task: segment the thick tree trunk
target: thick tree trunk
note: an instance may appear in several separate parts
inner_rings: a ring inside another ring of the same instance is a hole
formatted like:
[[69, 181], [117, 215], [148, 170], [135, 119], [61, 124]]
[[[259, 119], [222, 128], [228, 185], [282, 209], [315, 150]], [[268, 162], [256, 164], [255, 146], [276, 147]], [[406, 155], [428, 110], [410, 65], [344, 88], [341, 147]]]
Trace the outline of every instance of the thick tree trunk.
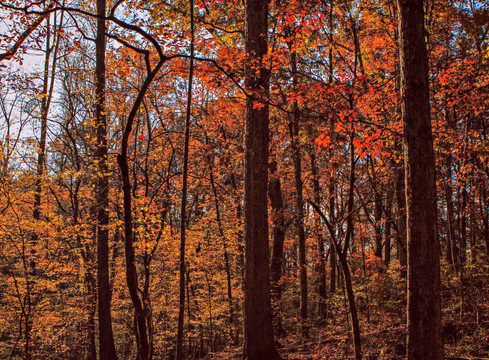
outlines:
[[245, 154], [245, 199], [244, 203], [245, 272], [244, 297], [244, 359], [253, 360], [267, 359], [271, 360], [281, 359], [275, 347], [274, 341], [270, 293], [270, 284], [267, 193], [269, 113], [267, 101], [269, 96], [269, 72], [263, 58], [267, 52], [268, 2], [261, 0], [246, 0], [246, 40], [247, 70], [245, 76], [245, 84], [247, 92], [246, 107]]
[[424, 0], [398, 0], [400, 19], [399, 27], [400, 31], [401, 94], [402, 102], [402, 116], [404, 127], [404, 148], [406, 179], [408, 259], [408, 324], [407, 351], [409, 360], [439, 360], [443, 359], [441, 328], [440, 269], [439, 258], [439, 245], [436, 230], [436, 205], [435, 168], [430, 113], [427, 45], [425, 39], [426, 34], [424, 20]]
[[[98, 302], [99, 332], [100, 356], [101, 360], [117, 359], [112, 329], [110, 304], [111, 300], [111, 291], [109, 277], [109, 210], [109, 183], [107, 157], [108, 153], [107, 142], [107, 121], [105, 107], [105, 59], [106, 43], [105, 38], [106, 26], [104, 18], [97, 18], [96, 58], [95, 82], [96, 102], [96, 129], [97, 141], [96, 156], [98, 167], [97, 171], [98, 175], [95, 184], [95, 192], [97, 219], [97, 280]], [[105, 17], [106, 5], [105, 0], [97, 0], [97, 15]]]

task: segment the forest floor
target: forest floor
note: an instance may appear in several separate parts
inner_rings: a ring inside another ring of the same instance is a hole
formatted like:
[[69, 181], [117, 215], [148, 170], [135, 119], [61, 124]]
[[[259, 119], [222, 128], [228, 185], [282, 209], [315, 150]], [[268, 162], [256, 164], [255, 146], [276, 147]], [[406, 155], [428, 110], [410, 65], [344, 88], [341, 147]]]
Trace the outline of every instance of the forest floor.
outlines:
[[[277, 340], [279, 351], [283, 358], [288, 360], [311, 359], [334, 359], [345, 360], [354, 359], [352, 337], [345, 321], [320, 326], [316, 326], [310, 329], [310, 336], [304, 340], [299, 335], [291, 334]], [[446, 360], [489, 360], [489, 321], [477, 324], [457, 316], [444, 318], [444, 351]], [[405, 359], [405, 334], [406, 326], [397, 319], [390, 317], [383, 317], [369, 323], [365, 322], [362, 325], [362, 351], [364, 360], [398, 360]], [[208, 354], [205, 359], [221, 360], [226, 359], [242, 359], [242, 348], [235, 348], [223, 352]]]

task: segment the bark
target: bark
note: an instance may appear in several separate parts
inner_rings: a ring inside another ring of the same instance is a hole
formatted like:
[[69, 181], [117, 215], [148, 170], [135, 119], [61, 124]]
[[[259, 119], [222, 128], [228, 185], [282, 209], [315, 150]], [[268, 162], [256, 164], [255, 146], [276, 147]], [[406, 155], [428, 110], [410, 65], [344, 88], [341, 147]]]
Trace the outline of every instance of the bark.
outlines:
[[408, 321], [407, 352], [409, 360], [426, 359], [439, 360], [443, 358], [441, 330], [440, 268], [439, 259], [439, 246], [436, 230], [436, 205], [435, 168], [430, 113], [427, 45], [425, 41], [426, 33], [424, 23], [424, 0], [398, 0], [399, 14], [401, 81], [402, 116], [404, 128], [404, 148], [406, 179], [408, 259]]
[[[95, 193], [97, 224], [97, 284], [99, 328], [100, 360], [117, 359], [112, 327], [111, 314], [111, 292], [109, 276], [109, 185], [107, 158], [108, 154], [107, 141], [107, 121], [105, 107], [106, 98], [105, 91], [106, 80], [105, 69], [105, 62], [106, 42], [105, 37], [106, 25], [104, 18], [97, 18], [96, 57], [95, 82], [96, 106], [96, 127], [97, 145], [95, 157], [98, 161], [97, 176], [95, 183]], [[106, 0], [97, 0], [97, 15], [104, 17], [106, 10]]]
[[246, 11], [246, 42], [247, 68], [245, 76], [245, 84], [247, 92], [246, 107], [245, 152], [245, 196], [244, 205], [245, 271], [244, 294], [244, 359], [252, 360], [267, 359], [272, 360], [280, 358], [274, 343], [270, 291], [267, 197], [269, 111], [267, 102], [269, 94], [269, 73], [263, 59], [267, 52], [268, 2], [261, 0], [247, 0], [245, 5]]
[[400, 265], [400, 274], [401, 278], [405, 279], [407, 275], [407, 237], [406, 239], [407, 234], [406, 227], [407, 227], [406, 210], [405, 183], [403, 174], [403, 169], [396, 169], [396, 188], [395, 192], [397, 209], [398, 214], [397, 215], [398, 219], [397, 224], [397, 232], [396, 239], [398, 247], [398, 258]]

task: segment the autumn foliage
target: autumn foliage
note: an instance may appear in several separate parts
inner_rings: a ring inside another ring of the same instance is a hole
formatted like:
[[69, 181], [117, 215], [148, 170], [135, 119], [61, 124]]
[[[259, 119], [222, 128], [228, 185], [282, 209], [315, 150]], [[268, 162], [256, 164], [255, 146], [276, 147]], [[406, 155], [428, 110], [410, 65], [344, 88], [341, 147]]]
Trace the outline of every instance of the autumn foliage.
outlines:
[[[136, 358], [140, 341], [132, 298], [139, 297], [149, 345], [147, 359], [175, 359], [180, 292], [185, 293], [182, 357], [188, 359], [239, 358], [243, 352], [245, 241], [245, 127], [248, 102], [256, 114], [268, 109], [268, 209], [272, 309], [275, 343], [282, 358], [358, 359], [360, 348], [363, 359], [406, 359], [407, 264], [406, 207], [397, 2], [390, 0], [269, 1], [267, 51], [260, 61], [246, 53], [245, 3], [237, 0], [197, 0], [194, 5], [194, 41], [191, 36], [189, 1], [107, 1], [105, 71], [107, 135], [97, 134], [95, 65], [96, 3], [1, 0], [0, 13], [0, 359], [97, 359], [100, 355], [97, 304], [97, 238], [99, 230], [96, 182], [102, 176], [107, 177], [110, 305], [114, 342], [119, 360]], [[439, 240], [444, 351], [446, 358], [489, 358], [489, 7], [485, 1], [425, 1], [426, 44], [429, 58], [429, 97], [435, 161], [437, 214], [436, 233]], [[127, 215], [131, 222], [137, 292], [131, 294], [127, 279]], [[107, 141], [106, 174], [102, 174], [98, 152], [102, 138]], [[260, 75], [270, 89], [253, 88], [247, 78]], [[186, 234], [185, 261], [180, 263], [181, 230]], [[187, 110], [190, 120], [188, 151], [184, 151]], [[188, 180], [183, 191], [184, 156], [188, 157]], [[188, 87], [190, 57], [194, 60], [192, 86]], [[182, 193], [186, 193], [186, 216], [182, 219]], [[121, 173], [123, 148], [127, 174]], [[179, 281], [179, 270], [184, 270], [184, 288]], [[127, 196], [133, 205], [127, 214]]]

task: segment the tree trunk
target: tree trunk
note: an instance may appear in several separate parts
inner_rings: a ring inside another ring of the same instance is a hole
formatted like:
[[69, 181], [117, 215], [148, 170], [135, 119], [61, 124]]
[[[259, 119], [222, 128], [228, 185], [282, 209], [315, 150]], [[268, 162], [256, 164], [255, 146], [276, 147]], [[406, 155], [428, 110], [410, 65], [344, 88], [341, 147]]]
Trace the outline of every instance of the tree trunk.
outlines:
[[[315, 218], [315, 229], [317, 240], [318, 257], [317, 260], [317, 280], [318, 302], [318, 317], [320, 321], [324, 321], [327, 316], [327, 309], [326, 302], [327, 292], [326, 275], [326, 258], [324, 252], [324, 239], [320, 230], [320, 218], [318, 214]], [[320, 187], [316, 156], [313, 149], [310, 149], [311, 173], [312, 175], [313, 195], [315, 203], [319, 204], [321, 200], [320, 195]], [[331, 257], [331, 250], [330, 255]]]
[[214, 178], [213, 164], [213, 160], [208, 154], [207, 161], [209, 165], [210, 178], [210, 182], [213, 194], [214, 200], [214, 205], [216, 213], [216, 219], [218, 227], [219, 234], [222, 241], [224, 256], [224, 261], [226, 277], [227, 291], [227, 297], [229, 309], [229, 339], [233, 342], [235, 342], [234, 332], [235, 325], [234, 308], [234, 304], [232, 290], [232, 286], [231, 269], [227, 247], [227, 239], [224, 233], [220, 212], [219, 200]]
[[489, 208], [487, 200], [487, 195], [486, 184], [481, 184], [481, 188], [479, 201], [481, 218], [483, 222], [483, 234], [485, 244], [486, 254], [486, 258], [489, 262], [489, 215], [488, 208]]
[[386, 219], [385, 223], [384, 244], [384, 262], [387, 268], [389, 266], [391, 259], [391, 241], [392, 219], [392, 211], [393, 191], [390, 186], [386, 193], [387, 195], [385, 210]]
[[86, 345], [84, 360], [97, 360], [97, 356], [95, 336], [95, 318], [96, 314], [97, 294], [95, 289], [96, 285], [95, 280], [89, 270], [89, 268], [85, 276], [86, 291], [86, 295], [88, 299], [88, 313], [89, 311], [87, 322]]
[[381, 198], [379, 193], [376, 190], [375, 205], [374, 213], [375, 219], [375, 254], [378, 258], [382, 259], [382, 229], [381, 225], [382, 217], [382, 207], [383, 207]]
[[400, 274], [401, 278], [405, 279], [407, 275], [407, 249], [406, 226], [407, 228], [406, 219], [406, 208], [405, 185], [404, 177], [403, 172], [403, 168], [399, 169], [396, 169], [396, 188], [395, 192], [398, 215], [397, 227], [398, 231], [396, 237], [398, 248], [398, 258], [400, 266]]
[[246, 44], [247, 66], [245, 77], [245, 84], [247, 92], [246, 107], [245, 152], [245, 197], [244, 204], [245, 272], [244, 297], [244, 359], [253, 360], [267, 359], [271, 360], [280, 359], [274, 343], [270, 291], [270, 284], [267, 193], [269, 113], [267, 101], [269, 96], [269, 72], [263, 58], [267, 52], [268, 2], [261, 0], [246, 0]]
[[[308, 291], [307, 274], [306, 251], [304, 221], [303, 183], [302, 180], [302, 162], [301, 149], [299, 135], [299, 109], [297, 99], [293, 103], [293, 109], [292, 118], [289, 124], [290, 131], [292, 156], [294, 169], [295, 191], [295, 220], [297, 235], [299, 266], [300, 292], [300, 306], [301, 328], [301, 333], [303, 337], [308, 337]], [[289, 42], [289, 47], [291, 62], [292, 84], [292, 90], [296, 91], [298, 83], [297, 74], [297, 57], [296, 53], [292, 48], [292, 42]]]
[[283, 255], [285, 235], [284, 207], [282, 195], [280, 178], [277, 172], [277, 164], [275, 160], [270, 163], [270, 171], [269, 192], [270, 202], [272, 210], [271, 214], [272, 228], [272, 250], [270, 271], [271, 273], [271, 293], [273, 326], [275, 335], [279, 336], [286, 335], [282, 325], [281, 317], [282, 299], [281, 300], [282, 290], [281, 282], [283, 263]]
[[[109, 276], [109, 206], [109, 183], [107, 157], [108, 153], [107, 142], [107, 122], [105, 106], [105, 86], [106, 82], [105, 67], [105, 60], [106, 42], [105, 38], [106, 24], [103, 18], [97, 18], [96, 58], [95, 81], [96, 105], [96, 125], [97, 145], [95, 157], [98, 161], [97, 178], [95, 184], [95, 193], [97, 220], [97, 281], [98, 303], [100, 360], [117, 359], [112, 329], [111, 314], [111, 292]], [[106, 0], [97, 0], [97, 16], [105, 17], [106, 9]]]
[[[336, 235], [330, 221], [327, 218], [321, 211], [317, 204], [310, 201], [309, 202], [321, 217], [326, 225], [331, 236], [332, 241], [337, 252], [340, 264], [343, 272], [349, 307], [350, 313], [354, 345], [355, 359], [360, 360], [362, 359], [361, 343], [360, 330], [357, 311], [350, 270], [347, 260], [347, 253], [348, 245], [341, 250], [341, 245], [336, 237]], [[350, 231], [347, 228], [344, 242], [347, 243], [347, 238]], [[348, 215], [351, 216], [351, 210]]]
[[184, 148], [182, 190], [181, 206], [180, 221], [180, 250], [179, 273], [180, 282], [179, 283], [179, 305], [178, 324], [176, 346], [176, 360], [181, 360], [183, 357], [182, 351], [184, 322], [185, 300], [185, 276], [186, 272], [185, 259], [186, 233], [186, 226], [187, 220], [186, 216], [187, 196], [188, 167], [191, 111], [192, 99], [192, 89], [194, 65], [194, 11], [193, 0], [190, 0], [190, 25], [191, 29], [190, 50], [190, 58], [188, 84], [186, 111]]
[[356, 304], [353, 288], [350, 270], [347, 262], [346, 253], [339, 256], [340, 262], [344, 276], [344, 280], [346, 289], [350, 313], [352, 324], [352, 329], [354, 345], [355, 357], [356, 360], [362, 360], [361, 344], [360, 329]]
[[447, 161], [447, 173], [445, 183], [446, 214], [447, 229], [446, 232], [446, 249], [445, 258], [449, 264], [453, 264], [457, 268], [459, 263], [458, 252], [458, 247], [456, 243], [455, 223], [454, 214], [454, 210], [452, 192], [452, 186], [451, 155], [449, 155]]
[[[330, 284], [329, 290], [332, 295], [336, 292], [336, 274], [337, 264], [336, 260], [337, 260], [336, 250], [334, 246], [333, 240], [331, 237], [329, 246], [330, 252]], [[329, 201], [329, 217], [333, 225], [336, 221], [335, 216], [335, 186], [333, 176], [330, 176], [328, 189]]]
[[430, 113], [428, 67], [428, 58], [424, 20], [424, 0], [398, 0], [399, 11], [401, 82], [402, 116], [404, 128], [404, 148], [406, 179], [408, 259], [408, 322], [407, 351], [409, 360], [439, 360], [443, 358], [441, 330], [441, 312], [439, 246], [436, 230], [436, 203], [435, 168]]

